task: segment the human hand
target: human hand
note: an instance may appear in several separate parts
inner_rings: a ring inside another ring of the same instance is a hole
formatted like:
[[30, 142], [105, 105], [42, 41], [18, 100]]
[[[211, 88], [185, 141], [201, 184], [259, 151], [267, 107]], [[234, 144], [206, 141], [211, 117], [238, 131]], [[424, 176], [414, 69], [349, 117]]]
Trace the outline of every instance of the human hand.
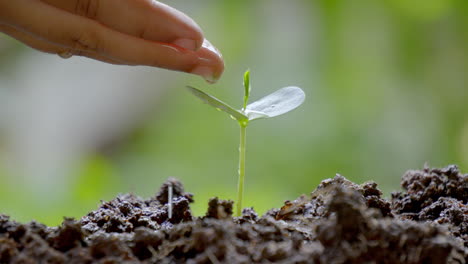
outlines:
[[201, 76], [211, 83], [219, 79], [224, 69], [224, 64], [221, 54], [205, 39], [199, 26], [190, 18], [184, 14], [164, 4], [151, 0], [0, 0], [0, 30], [33, 48], [67, 58], [73, 55], [85, 56], [94, 59], [114, 64], [133, 65], [147, 65], [196, 74]]

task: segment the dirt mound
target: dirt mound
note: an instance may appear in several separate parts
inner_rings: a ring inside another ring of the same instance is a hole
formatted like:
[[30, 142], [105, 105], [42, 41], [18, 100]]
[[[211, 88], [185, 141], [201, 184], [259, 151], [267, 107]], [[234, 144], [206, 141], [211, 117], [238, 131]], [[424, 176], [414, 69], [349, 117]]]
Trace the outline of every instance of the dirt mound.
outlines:
[[205, 217], [194, 217], [190, 210], [192, 195], [185, 192], [181, 183], [174, 179], [168, 180], [154, 197], [146, 200], [130, 194], [121, 195], [111, 201], [103, 203], [97, 210], [91, 212], [78, 221], [66, 218], [60, 227], [48, 227], [35, 222], [23, 224], [12, 221], [6, 216], [0, 216], [0, 263], [260, 263], [464, 263], [468, 260], [467, 247], [467, 223], [468, 175], [462, 175], [455, 165], [442, 169], [424, 169], [420, 171], [408, 171], [401, 180], [405, 192], [393, 193], [391, 201], [383, 199], [376, 183], [355, 184], [338, 175], [334, 178], [325, 180], [309, 195], [304, 195], [293, 201], [288, 201], [280, 208], [270, 210], [260, 218], [251, 207], [244, 209], [242, 218], [232, 217], [233, 202], [214, 198], [210, 199]]

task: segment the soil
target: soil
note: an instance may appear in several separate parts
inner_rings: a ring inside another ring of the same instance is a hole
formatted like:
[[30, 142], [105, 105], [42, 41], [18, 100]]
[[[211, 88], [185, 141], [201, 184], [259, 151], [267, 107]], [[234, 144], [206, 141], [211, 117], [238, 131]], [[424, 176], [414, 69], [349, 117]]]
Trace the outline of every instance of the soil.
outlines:
[[[405, 191], [393, 193], [390, 200], [384, 199], [376, 183], [370, 182], [360, 185], [350, 182], [340, 175], [323, 181], [310, 195], [304, 195], [293, 201], [288, 201], [280, 208], [271, 210], [261, 217], [251, 208], [244, 209], [242, 217], [232, 217], [233, 202], [213, 198], [209, 201], [206, 216], [194, 217], [189, 209], [193, 199], [192, 194], [185, 192], [182, 183], [174, 179], [169, 179], [155, 196], [146, 200], [131, 194], [121, 195], [110, 201], [102, 203], [100, 207], [78, 220], [65, 218], [61, 226], [52, 228], [36, 222], [24, 224], [13, 221], [6, 215], [0, 215], [0, 263], [194, 263], [466, 263], [468, 259], [468, 174], [461, 174], [455, 165], [440, 169], [410, 170], [403, 175], [401, 185]], [[167, 203], [171, 195], [172, 203]]]

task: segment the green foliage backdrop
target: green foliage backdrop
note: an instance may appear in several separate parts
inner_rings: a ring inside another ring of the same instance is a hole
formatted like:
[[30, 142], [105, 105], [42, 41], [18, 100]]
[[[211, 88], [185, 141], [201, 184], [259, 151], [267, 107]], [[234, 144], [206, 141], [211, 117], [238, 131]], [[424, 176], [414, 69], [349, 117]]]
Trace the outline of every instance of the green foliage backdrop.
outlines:
[[[433, 167], [455, 163], [468, 172], [468, 15], [468, 0], [384, 1], [359, 0], [283, 1], [266, 1], [176, 1], [168, 3], [191, 15], [204, 29], [206, 37], [222, 51], [226, 64], [226, 72], [221, 81], [209, 88], [202, 80], [180, 74], [180, 78], [140, 126], [110, 152], [93, 152], [76, 166], [73, 175], [78, 175], [72, 189], [60, 200], [45, 208], [35, 206], [20, 186], [9, 185], [6, 171], [1, 175], [0, 194], [0, 211], [22, 221], [37, 219], [48, 224], [58, 224], [63, 216], [79, 217], [97, 206], [98, 201], [113, 198], [117, 193], [132, 192], [145, 197], [152, 196], [167, 177], [177, 177], [183, 181], [187, 190], [195, 193], [195, 213], [203, 214], [208, 197], [236, 198], [238, 130], [236, 122], [203, 105], [183, 88], [187, 84], [206, 88], [213, 94], [236, 106], [243, 96], [242, 75], [247, 68], [251, 68], [252, 100], [288, 85], [299, 85], [307, 94], [306, 102], [298, 109], [273, 121], [261, 120], [249, 127], [245, 203], [262, 213], [270, 208], [281, 206], [283, 201], [312, 191], [321, 180], [339, 173], [356, 182], [371, 180], [377, 181], [387, 196], [393, 190], [398, 190], [400, 177], [407, 169], [420, 168], [427, 162]], [[14, 49], [0, 53], [0, 68], [3, 73], [14, 70], [14, 55], [28, 50], [17, 43]], [[1, 35], [0, 40], [12, 41]]]

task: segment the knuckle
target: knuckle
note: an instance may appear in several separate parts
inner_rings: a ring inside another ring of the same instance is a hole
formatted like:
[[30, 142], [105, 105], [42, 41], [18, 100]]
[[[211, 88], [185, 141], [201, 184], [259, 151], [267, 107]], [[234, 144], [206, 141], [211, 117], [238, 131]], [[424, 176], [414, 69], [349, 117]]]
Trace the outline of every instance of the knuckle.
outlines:
[[75, 50], [71, 52], [74, 56], [85, 56], [85, 53], [83, 51], [79, 50]]
[[100, 50], [100, 42], [99, 37], [95, 30], [92, 28], [86, 28], [86, 27], [82, 29], [80, 33], [74, 36], [72, 36], [71, 42], [71, 46], [74, 51], [74, 53], [77, 52], [99, 52]]
[[98, 13], [100, 0], [76, 0], [75, 9], [75, 13], [78, 15], [86, 17], [92, 19], [96, 18]]

